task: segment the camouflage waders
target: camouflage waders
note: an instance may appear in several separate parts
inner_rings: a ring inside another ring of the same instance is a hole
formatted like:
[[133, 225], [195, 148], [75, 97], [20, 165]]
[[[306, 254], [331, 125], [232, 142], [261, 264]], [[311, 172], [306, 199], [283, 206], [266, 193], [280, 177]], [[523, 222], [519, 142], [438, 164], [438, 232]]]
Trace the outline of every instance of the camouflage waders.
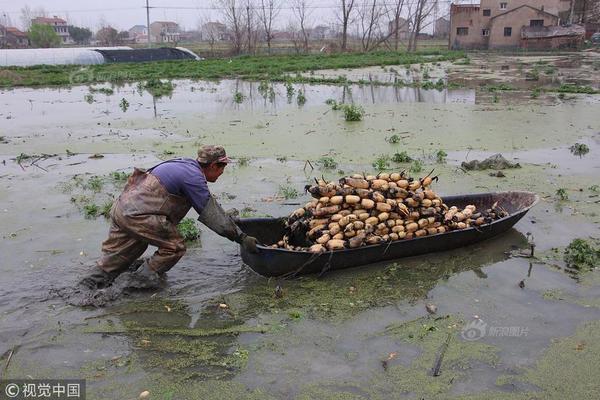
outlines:
[[170, 194], [155, 176], [144, 170], [136, 168], [127, 183], [126, 187], [113, 206], [111, 213], [111, 223], [108, 239], [102, 243], [103, 257], [97, 262], [97, 266], [107, 273], [120, 272], [126, 269], [139, 257], [143, 254], [150, 244], [159, 248], [148, 261], [149, 268], [158, 273], [162, 273], [171, 269], [186, 252], [185, 242], [177, 230], [177, 225], [191, 208], [191, 203], [185, 198]]

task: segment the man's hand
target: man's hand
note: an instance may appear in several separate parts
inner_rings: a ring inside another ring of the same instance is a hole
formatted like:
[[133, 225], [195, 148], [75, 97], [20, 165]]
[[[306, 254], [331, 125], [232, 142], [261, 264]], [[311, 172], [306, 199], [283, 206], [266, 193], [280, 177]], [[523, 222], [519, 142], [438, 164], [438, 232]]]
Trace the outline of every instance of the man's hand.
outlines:
[[240, 243], [243, 248], [247, 251], [251, 253], [258, 253], [257, 245], [258, 243], [256, 238], [245, 234], [243, 234], [240, 239]]

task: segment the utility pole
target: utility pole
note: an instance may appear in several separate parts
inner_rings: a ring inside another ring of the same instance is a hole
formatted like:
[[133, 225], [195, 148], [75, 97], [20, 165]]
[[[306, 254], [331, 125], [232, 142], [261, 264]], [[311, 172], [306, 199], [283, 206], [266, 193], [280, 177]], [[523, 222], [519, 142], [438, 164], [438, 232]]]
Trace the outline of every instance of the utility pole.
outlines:
[[147, 30], [147, 42], [148, 48], [151, 48], [151, 44], [150, 25], [150, 13], [149, 0], [146, 0], [146, 4]]

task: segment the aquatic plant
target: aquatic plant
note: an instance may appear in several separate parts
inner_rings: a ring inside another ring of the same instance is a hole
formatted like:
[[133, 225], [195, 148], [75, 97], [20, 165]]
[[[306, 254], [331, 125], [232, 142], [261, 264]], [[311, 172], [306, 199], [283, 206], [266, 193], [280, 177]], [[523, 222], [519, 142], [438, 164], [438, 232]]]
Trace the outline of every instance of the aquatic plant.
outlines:
[[580, 158], [584, 155], [586, 155], [590, 151], [588, 146], [586, 144], [580, 143], [575, 143], [574, 145], [570, 146], [570, 152], [574, 155], [579, 156]]
[[378, 171], [382, 171], [388, 169], [390, 166], [389, 162], [391, 158], [387, 155], [381, 155], [375, 159], [372, 164], [373, 167]]
[[88, 104], [92, 104], [94, 101], [94, 96], [90, 94], [86, 94], [85, 96], [84, 94], [84, 99]]
[[306, 98], [304, 92], [305, 91], [299, 90], [297, 96], [297, 104], [300, 106], [304, 105], [306, 102]]
[[174, 86], [172, 82], [168, 81], [163, 81], [157, 78], [151, 78], [144, 82], [140, 82], [138, 85], [138, 91], [141, 92], [145, 90], [149, 93], [154, 97], [159, 98], [165, 96], [170, 96], [174, 90]]
[[589, 94], [593, 94], [600, 93], [600, 92], [589, 86], [584, 86], [572, 84], [562, 84], [556, 89], [554, 90], [560, 93], [572, 93]]
[[588, 241], [578, 238], [572, 241], [566, 248], [564, 252], [564, 260], [568, 266], [581, 270], [590, 270], [600, 266], [600, 249], [595, 249]]
[[537, 87], [533, 89], [531, 93], [531, 98], [536, 99], [534, 98], [538, 98], [541, 92], [541, 89]]
[[439, 163], [444, 163], [446, 162], [446, 158], [448, 155], [445, 151], [440, 149], [440, 150], [437, 151], [436, 156], [436, 161]]
[[424, 166], [423, 162], [419, 160], [414, 160], [411, 164], [409, 168], [409, 171], [413, 173], [418, 173], [422, 171]]
[[239, 167], [243, 167], [248, 165], [251, 158], [243, 156], [242, 157], [238, 157], [236, 160]]
[[196, 225], [196, 221], [192, 218], [183, 218], [176, 227], [179, 233], [185, 241], [193, 241], [198, 239], [200, 232]]
[[405, 163], [410, 162], [413, 160], [408, 154], [406, 151], [403, 151], [399, 153], [395, 153], [392, 158], [392, 161], [398, 163]]
[[114, 171], [109, 174], [110, 179], [114, 182], [117, 183], [122, 183], [126, 182], [130, 175], [130, 174], [120, 171]]
[[108, 96], [114, 94], [114, 90], [111, 88], [102, 87], [100, 88], [95, 88], [90, 86], [89, 88], [89, 92], [92, 93], [100, 93], [104, 94]]
[[97, 217], [100, 211], [100, 209], [96, 204], [92, 203], [93, 204], [85, 204], [83, 207], [84, 216], [86, 219], [90, 219], [95, 218]]
[[364, 109], [360, 106], [358, 105], [352, 104], [350, 105], [344, 105], [343, 111], [344, 111], [345, 120], [348, 121], [361, 121], [365, 113]]
[[323, 156], [316, 161], [316, 163], [320, 168], [325, 169], [333, 169], [337, 168], [338, 164], [336, 160], [332, 157], [328, 156]]
[[121, 103], [120, 101], [119, 106], [123, 112], [126, 112], [128, 109], [130, 105], [128, 101], [124, 98], [122, 98]]
[[240, 104], [244, 101], [245, 97], [241, 92], [237, 91], [236, 91], [233, 96], [233, 99], [234, 103], [239, 104]]
[[298, 190], [292, 186], [282, 185], [280, 185], [278, 191], [278, 195], [286, 199], [290, 199], [297, 198], [300, 194]]
[[290, 98], [293, 96], [295, 90], [291, 82], [288, 81], [287, 83], [286, 81], [284, 85], [286, 89], [286, 93], [289, 99]]
[[386, 141], [391, 144], [396, 144], [400, 142], [401, 141], [401, 137], [399, 135], [395, 134], [388, 138], [386, 138]]
[[561, 188], [557, 189], [556, 193], [555, 193], [559, 200], [564, 201], [568, 200], [569, 198], [567, 190], [564, 188]]
[[104, 216], [105, 218], [109, 218], [110, 216], [110, 212], [112, 208], [113, 204], [113, 201], [107, 201], [100, 207], [99, 214], [100, 215]]
[[83, 186], [84, 189], [92, 190], [92, 191], [97, 193], [101, 191], [103, 186], [103, 180], [101, 177], [97, 176], [93, 176], [88, 179], [88, 181]]

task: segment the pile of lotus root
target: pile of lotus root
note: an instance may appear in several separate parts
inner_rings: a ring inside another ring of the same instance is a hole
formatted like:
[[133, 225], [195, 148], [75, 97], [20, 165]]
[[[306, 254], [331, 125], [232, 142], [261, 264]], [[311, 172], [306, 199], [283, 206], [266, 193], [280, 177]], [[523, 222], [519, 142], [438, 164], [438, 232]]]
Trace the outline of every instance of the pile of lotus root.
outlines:
[[506, 211], [494, 204], [492, 208], [481, 212], [476, 209], [475, 205], [468, 205], [461, 210], [455, 206], [448, 207], [436, 193], [430, 189], [431, 183], [438, 178], [430, 174], [418, 180], [407, 176], [403, 173], [381, 173], [376, 176], [366, 176], [357, 174], [339, 179], [339, 183], [316, 180], [316, 185], [308, 185], [304, 188], [315, 198], [302, 207], [296, 210], [288, 218], [284, 237], [271, 247], [300, 251], [308, 251], [316, 253], [383, 243], [392, 241], [405, 240], [483, 225], [508, 215]]

